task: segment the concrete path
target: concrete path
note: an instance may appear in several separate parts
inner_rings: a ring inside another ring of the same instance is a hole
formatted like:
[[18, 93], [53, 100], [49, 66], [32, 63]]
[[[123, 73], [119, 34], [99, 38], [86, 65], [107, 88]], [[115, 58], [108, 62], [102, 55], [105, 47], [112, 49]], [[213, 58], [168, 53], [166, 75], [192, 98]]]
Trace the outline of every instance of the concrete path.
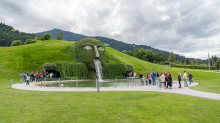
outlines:
[[[102, 87], [101, 86], [100, 91], [147, 91], [164, 92], [168, 93], [181, 94], [186, 95], [199, 97], [211, 99], [218, 100], [220, 100], [220, 94], [218, 94], [206, 92], [199, 91], [193, 90], [187, 87], [183, 87], [180, 89], [178, 88], [178, 84], [175, 84], [174, 82], [172, 89], [163, 89], [165, 90], [160, 89], [159, 90], [157, 86], [147, 86], [125, 87], [116, 87], [118, 88], [112, 87]], [[69, 91], [82, 92], [86, 92], [91, 91], [89, 92], [95, 91], [93, 92], [97, 91], [97, 88], [79, 88], [63, 87], [57, 88], [59, 87], [44, 87], [34, 86], [33, 87], [34, 83], [29, 83], [32, 85], [19, 84], [21, 83], [12, 85], [12, 88], [23, 90], [41, 91]], [[191, 83], [193, 84], [188, 87], [198, 85], [198, 83]]]

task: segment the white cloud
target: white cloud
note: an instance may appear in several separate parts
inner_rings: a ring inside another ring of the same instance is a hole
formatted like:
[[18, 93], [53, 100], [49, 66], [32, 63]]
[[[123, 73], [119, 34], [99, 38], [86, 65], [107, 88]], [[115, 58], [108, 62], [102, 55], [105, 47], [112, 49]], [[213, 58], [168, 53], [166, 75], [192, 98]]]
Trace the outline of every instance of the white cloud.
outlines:
[[8, 1], [4, 0], [0, 0], [0, 21], [12, 26], [16, 29], [26, 32], [38, 32], [45, 31], [57, 28], [90, 36], [103, 36], [129, 43], [148, 45], [158, 49], [184, 54], [188, 57], [202, 58], [206, 58], [208, 49], [214, 55], [220, 56], [220, 49], [218, 49], [220, 37], [220, 2], [216, 0], [202, 1], [181, 0], [175, 1], [168, 1], [160, 0], [156, 1], [152, 0], [147, 1], [141, 0], [134, 1], [132, 0], [115, 0], [111, 1], [93, 0], [73, 0], [75, 1], [67, 0], [62, 1], [58, 0], [26, 0], [20, 1], [12, 0]]

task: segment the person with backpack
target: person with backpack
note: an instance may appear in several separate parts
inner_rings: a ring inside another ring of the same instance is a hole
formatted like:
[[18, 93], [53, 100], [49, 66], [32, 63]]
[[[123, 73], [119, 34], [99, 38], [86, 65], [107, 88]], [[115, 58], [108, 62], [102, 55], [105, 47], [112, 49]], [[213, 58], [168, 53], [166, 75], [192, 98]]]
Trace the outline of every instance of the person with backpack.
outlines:
[[152, 74], [153, 85], [156, 85], [156, 73], [154, 71]]
[[179, 84], [179, 88], [181, 88], [181, 73], [179, 72], [178, 78]]
[[189, 83], [190, 86], [192, 81], [193, 78], [192, 73], [191, 75], [189, 71], [188, 73]]

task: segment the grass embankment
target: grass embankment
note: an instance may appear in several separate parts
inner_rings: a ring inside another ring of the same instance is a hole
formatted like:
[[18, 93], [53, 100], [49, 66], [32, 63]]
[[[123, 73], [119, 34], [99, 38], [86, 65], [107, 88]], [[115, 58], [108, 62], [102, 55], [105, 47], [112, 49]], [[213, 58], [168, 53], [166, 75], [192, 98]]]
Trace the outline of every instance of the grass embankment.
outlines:
[[[175, 94], [152, 92], [48, 92], [28, 91], [12, 89], [9, 88], [9, 80], [13, 79], [14, 83], [19, 83], [19, 72], [26, 70], [31, 71], [42, 71], [44, 63], [52, 63], [56, 61], [61, 61], [76, 62], [74, 47], [75, 47], [74, 42], [59, 41], [51, 40], [50, 41], [38, 42], [34, 44], [8, 48], [0, 47], [0, 115], [0, 122], [79, 122], [219, 122], [220, 113], [220, 108], [219, 101]], [[130, 64], [134, 67], [137, 74], [142, 70], [145, 76], [148, 72], [157, 71], [161, 72], [163, 71], [172, 72], [175, 76], [179, 71], [183, 71], [183, 69], [168, 68], [143, 61], [121, 53], [111, 48], [106, 48], [108, 54], [113, 56], [108, 60], [113, 63], [115, 59], [119, 59], [122, 63]], [[201, 86], [194, 87], [192, 88], [203, 90], [210, 90], [211, 87], [215, 86], [215, 91], [220, 93], [216, 88], [220, 88], [219, 81], [213, 81], [219, 79], [216, 73], [209, 73], [192, 71], [194, 78], [201, 77]]]

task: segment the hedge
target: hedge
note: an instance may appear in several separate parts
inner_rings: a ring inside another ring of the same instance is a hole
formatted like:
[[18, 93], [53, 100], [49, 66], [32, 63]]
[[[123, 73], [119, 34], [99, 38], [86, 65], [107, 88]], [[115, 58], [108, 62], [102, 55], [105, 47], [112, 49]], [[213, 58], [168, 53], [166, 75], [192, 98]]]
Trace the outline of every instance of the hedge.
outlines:
[[220, 60], [217, 60], [216, 63], [216, 67], [219, 71], [220, 67]]
[[106, 63], [104, 67], [103, 65], [103, 71], [104, 77], [110, 77], [121, 76], [127, 72], [133, 71], [133, 67], [131, 65], [127, 65], [118, 63], [112, 64], [113, 63], [109, 64], [111, 63]]
[[60, 62], [57, 62], [53, 63], [48, 63], [44, 65], [45, 70], [55, 70], [59, 72], [62, 77], [62, 78], [73, 77], [84, 77], [88, 75], [88, 70], [85, 64], [80, 63], [76, 63]]
[[[196, 69], [200, 69], [209, 70], [209, 66], [202, 66], [188, 65], [178, 65], [173, 63], [169, 64], [172, 66], [170, 67], [183, 68], [194, 69], [192, 68]], [[218, 68], [214, 67], [210, 67], [210, 70], [215, 70]]]

